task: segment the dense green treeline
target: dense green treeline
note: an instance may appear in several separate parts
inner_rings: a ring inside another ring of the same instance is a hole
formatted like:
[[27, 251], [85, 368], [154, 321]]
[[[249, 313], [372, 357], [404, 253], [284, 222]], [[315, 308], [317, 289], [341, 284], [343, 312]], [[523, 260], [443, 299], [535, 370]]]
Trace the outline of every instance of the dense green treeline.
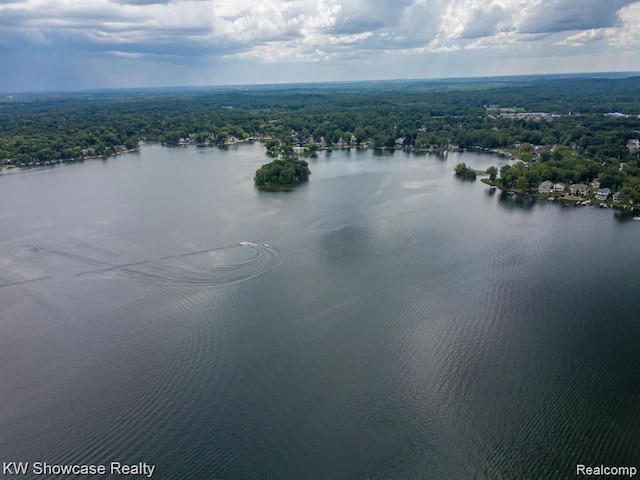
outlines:
[[[77, 158], [112, 154], [123, 148], [134, 148], [141, 139], [160, 141], [166, 145], [188, 144], [217, 145], [253, 137], [269, 139], [268, 149], [272, 155], [289, 154], [296, 145], [310, 149], [353, 146], [379, 148], [409, 148], [423, 150], [478, 147], [516, 152], [514, 145], [527, 144], [553, 147], [529, 158], [542, 166], [528, 168], [564, 180], [605, 175], [616, 186], [627, 186], [639, 169], [637, 152], [629, 152], [628, 141], [640, 137], [640, 77], [613, 79], [589, 78], [453, 81], [412, 81], [193, 89], [112, 91], [6, 97], [0, 100], [0, 158], [19, 162]], [[527, 116], [533, 112], [544, 114], [540, 117]]]

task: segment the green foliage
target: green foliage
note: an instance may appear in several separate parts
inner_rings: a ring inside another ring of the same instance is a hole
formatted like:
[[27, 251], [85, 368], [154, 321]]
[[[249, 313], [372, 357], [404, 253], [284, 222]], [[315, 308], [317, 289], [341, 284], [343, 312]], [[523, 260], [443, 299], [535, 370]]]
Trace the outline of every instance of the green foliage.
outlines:
[[534, 158], [535, 148], [532, 144], [526, 142], [521, 144], [518, 148], [518, 154], [519, 158], [526, 162], [530, 161]]
[[493, 181], [497, 178], [498, 171], [497, 167], [493, 166], [489, 166], [491, 167], [487, 168], [486, 172], [489, 176], [489, 178], [492, 182]]
[[524, 175], [517, 178], [515, 184], [516, 188], [522, 190], [526, 190], [531, 187], [530, 186], [529, 180], [526, 175], [525, 177]]
[[290, 185], [308, 181], [310, 173], [307, 162], [303, 160], [289, 159], [278, 159], [262, 166], [257, 170], [254, 179], [255, 186]]
[[455, 176], [462, 179], [467, 180], [475, 180], [477, 175], [475, 170], [466, 165], [463, 161], [462, 163], [457, 164], [454, 170], [455, 172]]
[[309, 143], [306, 148], [306, 153], [313, 156], [314, 154], [315, 156], [317, 152], [319, 147], [318, 148], [318, 144], [315, 142], [313, 141]]

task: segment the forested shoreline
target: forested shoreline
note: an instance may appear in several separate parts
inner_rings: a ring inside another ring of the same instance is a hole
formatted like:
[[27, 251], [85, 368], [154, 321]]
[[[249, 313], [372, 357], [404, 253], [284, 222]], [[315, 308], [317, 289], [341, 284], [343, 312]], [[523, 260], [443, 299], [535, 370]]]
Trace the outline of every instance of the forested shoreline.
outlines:
[[523, 160], [523, 165], [510, 172], [506, 182], [531, 187], [541, 180], [580, 182], [598, 178], [603, 186], [625, 190], [629, 199], [640, 201], [640, 160], [636, 140], [640, 138], [640, 77], [623, 78], [545, 78], [502, 81], [408, 81], [198, 89], [115, 91], [7, 96], [0, 100], [0, 161], [7, 166], [25, 166], [111, 155], [136, 148], [141, 140], [158, 141], [168, 146], [181, 145], [219, 146], [254, 139], [265, 141], [266, 152], [275, 157], [288, 156], [298, 153], [312, 154], [319, 149], [344, 148], [405, 149], [424, 151], [479, 148], [502, 152]]

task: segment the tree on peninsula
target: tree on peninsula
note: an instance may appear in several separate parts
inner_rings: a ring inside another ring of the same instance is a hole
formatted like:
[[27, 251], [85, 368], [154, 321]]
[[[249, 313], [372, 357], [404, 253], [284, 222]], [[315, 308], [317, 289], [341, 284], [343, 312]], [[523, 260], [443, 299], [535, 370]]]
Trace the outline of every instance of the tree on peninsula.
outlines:
[[457, 164], [454, 170], [455, 172], [455, 176], [464, 180], [476, 180], [476, 171], [467, 165], [467, 164], [463, 162], [458, 164]]
[[492, 181], [496, 180], [497, 176], [499, 172], [496, 166], [489, 166], [491, 167], [487, 168], [486, 172], [489, 176], [489, 180]]

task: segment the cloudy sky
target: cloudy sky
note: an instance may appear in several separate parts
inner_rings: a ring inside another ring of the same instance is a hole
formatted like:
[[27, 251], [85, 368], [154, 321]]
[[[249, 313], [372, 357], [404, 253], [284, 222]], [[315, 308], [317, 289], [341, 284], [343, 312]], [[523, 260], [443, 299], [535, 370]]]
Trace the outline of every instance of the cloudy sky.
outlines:
[[640, 1], [626, 0], [55, 0], [0, 0], [0, 91], [63, 90], [110, 87], [240, 84], [341, 80], [485, 76], [514, 74], [598, 71], [640, 71]]

